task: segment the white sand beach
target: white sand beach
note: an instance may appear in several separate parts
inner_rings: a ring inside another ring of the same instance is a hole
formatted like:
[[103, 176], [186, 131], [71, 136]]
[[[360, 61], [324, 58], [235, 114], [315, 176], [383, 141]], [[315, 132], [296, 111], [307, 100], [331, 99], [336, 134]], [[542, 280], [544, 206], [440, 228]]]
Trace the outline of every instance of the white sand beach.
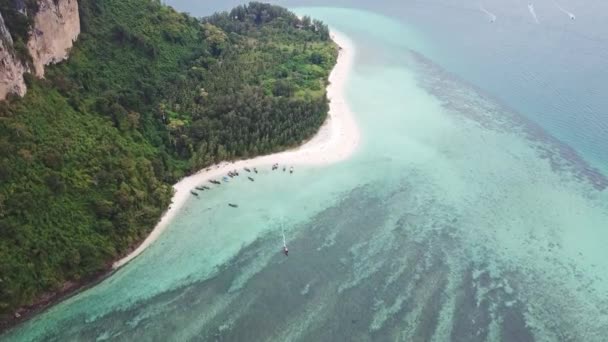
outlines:
[[353, 66], [355, 50], [350, 40], [342, 34], [332, 30], [331, 35], [333, 40], [341, 47], [337, 62], [329, 77], [329, 83], [327, 90], [330, 106], [329, 114], [325, 122], [315, 136], [304, 144], [297, 148], [279, 153], [233, 162], [224, 162], [209, 167], [183, 179], [174, 185], [175, 192], [170, 207], [150, 234], [139, 247], [125, 257], [115, 262], [112, 267], [116, 269], [124, 265], [140, 254], [160, 236], [185, 202], [191, 196], [190, 191], [197, 186], [206, 184], [208, 180], [219, 178], [226, 175], [230, 170], [269, 165], [276, 163], [280, 165], [323, 165], [337, 162], [348, 158], [357, 148], [360, 138], [359, 130], [346, 100], [345, 95], [346, 83]]

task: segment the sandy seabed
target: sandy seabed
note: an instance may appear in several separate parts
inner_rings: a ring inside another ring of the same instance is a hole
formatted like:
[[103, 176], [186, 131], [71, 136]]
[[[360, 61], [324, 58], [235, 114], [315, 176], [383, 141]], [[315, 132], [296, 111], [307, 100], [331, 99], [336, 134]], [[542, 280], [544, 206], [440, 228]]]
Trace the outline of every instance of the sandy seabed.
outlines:
[[314, 137], [298, 148], [274, 154], [232, 162], [223, 162], [206, 168], [193, 175], [184, 178], [174, 185], [175, 192], [170, 206], [148, 237], [131, 253], [113, 264], [114, 269], [121, 267], [139, 255], [159, 237], [191, 195], [190, 191], [196, 187], [206, 184], [209, 180], [221, 178], [232, 170], [247, 167], [268, 166], [276, 163], [282, 166], [303, 165], [322, 165], [334, 163], [348, 158], [357, 148], [360, 138], [360, 133], [346, 99], [346, 84], [354, 62], [354, 47], [351, 41], [341, 33], [331, 30], [332, 39], [341, 47], [336, 64], [329, 76], [329, 84], [327, 88], [327, 93], [330, 103], [328, 116], [325, 122]]

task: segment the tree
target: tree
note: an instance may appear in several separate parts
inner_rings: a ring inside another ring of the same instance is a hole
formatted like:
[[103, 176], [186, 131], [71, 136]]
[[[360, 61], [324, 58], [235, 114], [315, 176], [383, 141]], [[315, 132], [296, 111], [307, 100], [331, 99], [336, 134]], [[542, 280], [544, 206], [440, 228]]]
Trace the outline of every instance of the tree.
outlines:
[[215, 26], [209, 23], [203, 24], [205, 36], [207, 42], [210, 46], [212, 50], [212, 54], [217, 57], [222, 51], [227, 38], [226, 34], [222, 30]]
[[318, 52], [314, 51], [316, 52], [311, 53], [310, 58], [311, 63], [315, 64], [316, 65], [320, 65], [324, 63], [324, 56]]
[[273, 91], [273, 95], [278, 96], [290, 96], [294, 93], [295, 89], [295, 87], [292, 83], [287, 80], [283, 79], [278, 79], [280, 80], [276, 80], [274, 86]]
[[311, 25], [311, 17], [309, 16], [303, 16], [302, 19], [302, 24], [304, 28], [309, 28]]

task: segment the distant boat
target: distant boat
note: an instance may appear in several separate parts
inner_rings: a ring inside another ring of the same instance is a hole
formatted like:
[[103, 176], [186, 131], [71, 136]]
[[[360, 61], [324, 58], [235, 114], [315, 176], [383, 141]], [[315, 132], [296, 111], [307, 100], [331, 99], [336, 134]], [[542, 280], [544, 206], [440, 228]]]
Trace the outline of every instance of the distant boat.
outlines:
[[251, 171], [249, 168], [245, 167], [244, 166], [244, 170], [248, 172], [252, 172]]
[[254, 180], [254, 178], [250, 177], [248, 177], [249, 180], [253, 182]]
[[257, 175], [258, 171], [257, 168], [253, 168], [254, 171]]
[[224, 183], [225, 182], [229, 182], [229, 178], [225, 176], [223, 178]]
[[278, 169], [278, 165], [276, 162], [274, 165], [273, 163], [272, 169], [273, 171], [277, 169]]
[[202, 191], [206, 190], [206, 187], [198, 186], [194, 188], [197, 190]]
[[230, 207], [237, 208], [238, 208], [238, 205], [237, 204], [230, 203], [228, 204]]
[[294, 169], [293, 167], [294, 166], [290, 167], [290, 173], [293, 173]]
[[213, 184], [220, 185], [221, 183], [219, 181], [213, 180], [209, 180], [209, 182]]
[[193, 190], [191, 190], [190, 193], [195, 196], [197, 197], [200, 195], [198, 193]]

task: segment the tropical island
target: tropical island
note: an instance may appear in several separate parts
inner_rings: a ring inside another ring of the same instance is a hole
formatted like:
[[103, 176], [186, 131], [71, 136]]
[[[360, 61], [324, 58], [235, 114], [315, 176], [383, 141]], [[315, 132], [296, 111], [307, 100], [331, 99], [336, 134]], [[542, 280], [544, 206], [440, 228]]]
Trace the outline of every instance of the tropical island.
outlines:
[[284, 8], [255, 2], [201, 19], [177, 12], [155, 0], [82, 0], [77, 3], [80, 32], [65, 61], [52, 65], [45, 63], [44, 78], [39, 72], [38, 58], [26, 49], [39, 21], [31, 19], [51, 1], [58, 6], [71, 0], [23, 0], [23, 8], [14, 7], [17, 2], [0, 0], [0, 13], [11, 37], [3, 37], [4, 46], [11, 46], [10, 57], [20, 61], [26, 71], [23, 76], [24, 85], [0, 103], [0, 318], [7, 323], [37, 304], [53, 301], [58, 294], [72, 291], [108, 272], [116, 260], [132, 251], [147, 237], [171, 203], [174, 192], [172, 185], [182, 178], [219, 162], [243, 159], [290, 149], [313, 137], [326, 120], [329, 109], [326, 87], [338, 56], [338, 48], [325, 24], [307, 17], [299, 18]]

